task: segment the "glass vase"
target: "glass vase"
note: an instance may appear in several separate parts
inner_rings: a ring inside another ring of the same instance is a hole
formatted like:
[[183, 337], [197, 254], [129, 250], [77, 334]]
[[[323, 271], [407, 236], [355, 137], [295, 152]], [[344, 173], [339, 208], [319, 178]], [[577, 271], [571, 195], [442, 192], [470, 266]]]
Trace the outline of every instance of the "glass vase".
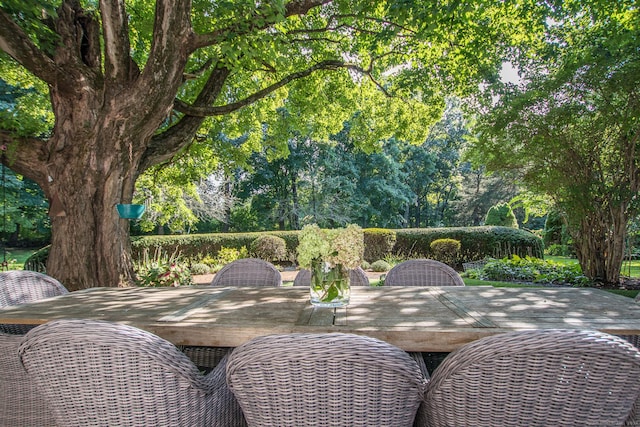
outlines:
[[323, 307], [338, 307], [345, 306], [349, 303], [350, 295], [349, 269], [344, 268], [341, 264], [331, 267], [327, 262], [317, 261], [311, 267], [310, 300], [313, 305]]

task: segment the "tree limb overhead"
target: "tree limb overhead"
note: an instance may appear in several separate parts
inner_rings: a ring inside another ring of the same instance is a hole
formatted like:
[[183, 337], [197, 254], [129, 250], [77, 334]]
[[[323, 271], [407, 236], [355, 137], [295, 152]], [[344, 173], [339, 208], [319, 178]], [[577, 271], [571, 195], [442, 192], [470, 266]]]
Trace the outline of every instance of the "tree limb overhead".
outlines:
[[351, 66], [337, 60], [325, 60], [305, 70], [290, 74], [279, 81], [258, 91], [251, 95], [239, 101], [221, 106], [202, 106], [190, 105], [178, 99], [175, 100], [174, 107], [177, 111], [190, 116], [204, 117], [222, 115], [235, 111], [256, 101], [295, 80], [306, 77], [318, 70], [336, 70], [340, 68], [351, 68]]

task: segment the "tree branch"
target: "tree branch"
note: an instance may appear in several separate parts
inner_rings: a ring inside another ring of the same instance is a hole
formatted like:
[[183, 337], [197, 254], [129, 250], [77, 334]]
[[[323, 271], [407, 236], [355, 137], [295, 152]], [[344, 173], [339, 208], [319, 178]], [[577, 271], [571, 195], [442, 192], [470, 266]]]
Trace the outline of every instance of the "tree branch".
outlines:
[[342, 61], [332, 60], [325, 60], [305, 70], [290, 74], [279, 81], [258, 91], [251, 95], [239, 101], [229, 104], [221, 106], [204, 106], [190, 105], [178, 99], [174, 101], [174, 109], [189, 116], [203, 117], [223, 115], [235, 111], [256, 101], [295, 80], [306, 77], [318, 70], [335, 70], [341, 68], [352, 68], [353, 66], [344, 64]]
[[129, 53], [130, 51], [130, 43], [128, 33], [128, 18], [125, 9], [124, 1], [100, 0], [100, 8], [102, 20], [105, 58], [105, 78], [114, 81], [128, 81], [128, 77], [131, 75], [130, 71], [131, 61]]
[[[205, 117], [186, 115], [179, 122], [162, 133], [154, 136], [151, 140], [141, 160], [139, 171], [141, 172], [153, 165], [170, 160], [175, 154], [189, 145], [203, 121]], [[212, 72], [195, 102], [194, 105], [199, 106], [211, 105], [219, 95], [230, 72], [227, 68], [216, 68]]]
[[37, 77], [51, 85], [55, 84], [58, 74], [54, 61], [49, 57], [34, 44], [27, 35], [11, 18], [7, 13], [0, 9], [0, 48], [5, 52], [30, 71]]
[[45, 190], [47, 183], [47, 157], [46, 141], [38, 138], [30, 137], [18, 137], [8, 131], [0, 130], [0, 152], [4, 152], [6, 156], [5, 164], [16, 173], [26, 176], [38, 183]]
[[[191, 51], [204, 47], [216, 44], [226, 39], [228, 34], [243, 35], [250, 33], [254, 31], [264, 29], [275, 23], [273, 18], [268, 19], [266, 12], [267, 6], [263, 6], [252, 15], [248, 20], [230, 27], [221, 29], [208, 33], [194, 36]], [[303, 15], [307, 13], [312, 9], [332, 2], [332, 0], [294, 0], [285, 5], [284, 18], [299, 15]], [[260, 25], [255, 23], [260, 21]]]

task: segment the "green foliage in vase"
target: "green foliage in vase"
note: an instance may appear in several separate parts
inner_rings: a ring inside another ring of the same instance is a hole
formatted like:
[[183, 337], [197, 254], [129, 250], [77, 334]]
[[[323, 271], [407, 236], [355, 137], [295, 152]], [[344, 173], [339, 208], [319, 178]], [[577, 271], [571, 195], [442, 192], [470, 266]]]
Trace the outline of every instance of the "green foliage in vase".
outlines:
[[316, 295], [319, 301], [324, 303], [331, 302], [339, 298], [349, 299], [349, 270], [338, 264], [331, 268], [328, 263], [315, 258], [311, 265], [311, 281], [310, 286], [312, 294]]
[[331, 303], [340, 299], [348, 301], [349, 295], [349, 270], [361, 266], [364, 250], [364, 240], [362, 228], [354, 224], [350, 224], [346, 228], [330, 229], [321, 229], [316, 223], [304, 226], [299, 235], [299, 244], [297, 250], [299, 263], [301, 267], [310, 269], [312, 274], [310, 286], [313, 304], [315, 298], [321, 303]]

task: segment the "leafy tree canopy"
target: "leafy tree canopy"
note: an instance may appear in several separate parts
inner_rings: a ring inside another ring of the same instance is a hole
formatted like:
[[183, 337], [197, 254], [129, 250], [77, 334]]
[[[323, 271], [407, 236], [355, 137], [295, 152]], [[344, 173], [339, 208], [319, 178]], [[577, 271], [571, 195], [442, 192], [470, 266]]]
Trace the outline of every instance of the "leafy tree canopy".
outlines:
[[502, 59], [515, 47], [538, 43], [550, 6], [533, 0], [507, 2], [446, 0], [442, 2], [346, 0], [209, 1], [139, 0], [36, 0], [25, 5], [15, 0], [0, 1], [0, 69], [4, 81], [21, 91], [14, 110], [0, 116], [0, 145], [8, 143], [10, 168], [38, 183], [48, 198], [59, 198], [67, 215], [52, 221], [52, 247], [48, 271], [72, 289], [134, 282], [127, 231], [115, 213], [115, 204], [132, 200], [136, 180], [144, 171], [182, 155], [196, 142], [211, 140], [211, 149], [228, 159], [243, 160], [263, 145], [273, 158], [287, 154], [287, 141], [296, 134], [324, 141], [341, 130], [345, 121], [352, 119], [353, 144], [360, 149], [375, 150], [389, 138], [423, 143], [432, 124], [440, 117], [446, 95], [475, 93], [482, 82], [496, 80]]
[[638, 35], [640, 14], [634, 1], [596, 2], [583, 6], [578, 2], [567, 2], [555, 8], [556, 19], [548, 21], [546, 43], [538, 49], [521, 56], [514, 55], [524, 79], [520, 86], [493, 87], [496, 91], [488, 93], [499, 97], [496, 106], [482, 119], [480, 139], [474, 144], [477, 155], [485, 161], [489, 169], [518, 171], [527, 187], [536, 193], [547, 194], [566, 215], [584, 274], [609, 282], [617, 282], [624, 248], [624, 238], [628, 221], [637, 215], [640, 205], [637, 196], [640, 185], [640, 157], [638, 146], [640, 131], [640, 39]]

